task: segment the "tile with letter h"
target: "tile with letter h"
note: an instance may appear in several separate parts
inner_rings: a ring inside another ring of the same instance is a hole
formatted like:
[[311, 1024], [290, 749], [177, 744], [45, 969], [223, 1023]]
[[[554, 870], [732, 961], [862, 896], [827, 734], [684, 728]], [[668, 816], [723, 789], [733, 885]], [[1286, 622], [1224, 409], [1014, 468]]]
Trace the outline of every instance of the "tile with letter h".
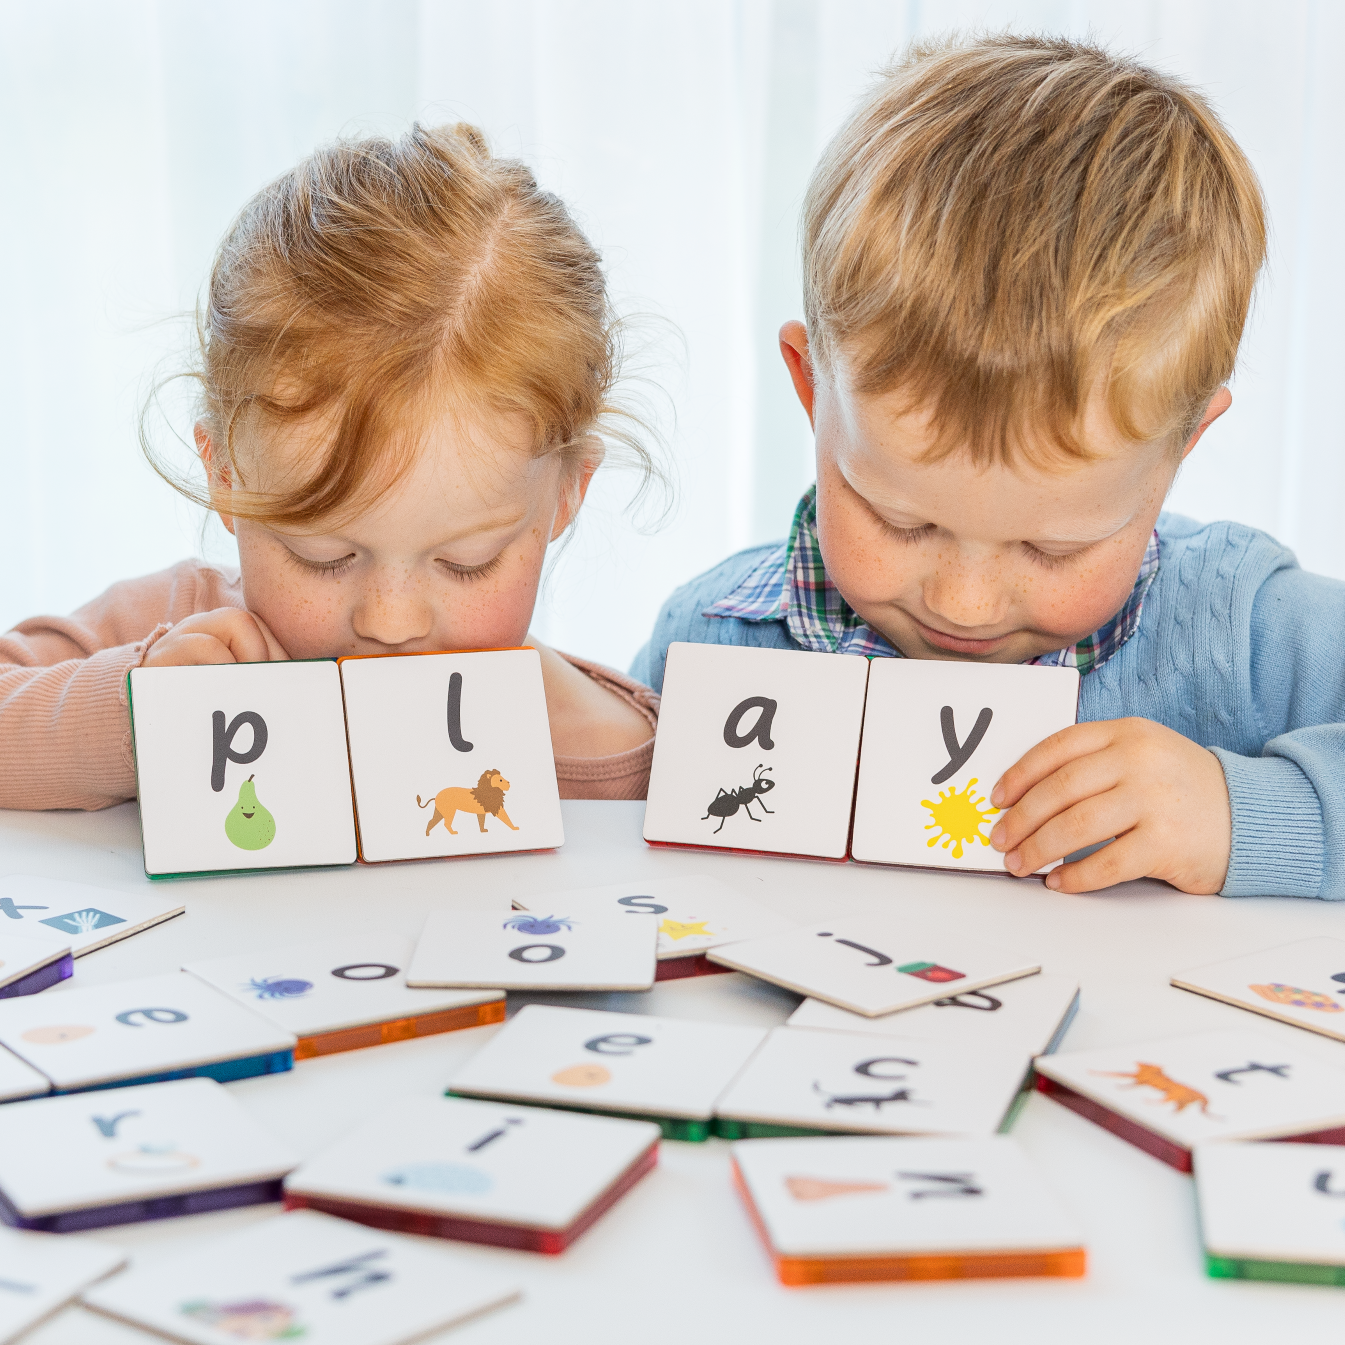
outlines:
[[869, 665], [864, 657], [676, 642], [669, 646], [643, 833], [647, 842], [843, 860], [846, 856], [854, 782]]

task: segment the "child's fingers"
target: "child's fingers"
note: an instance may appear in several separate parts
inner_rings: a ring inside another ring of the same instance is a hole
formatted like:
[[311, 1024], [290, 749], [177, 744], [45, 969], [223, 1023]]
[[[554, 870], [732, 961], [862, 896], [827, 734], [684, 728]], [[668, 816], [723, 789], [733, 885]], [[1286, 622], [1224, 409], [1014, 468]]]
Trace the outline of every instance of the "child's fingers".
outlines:
[[1136, 802], [1125, 789], [1113, 788], [1103, 793], [1094, 794], [1051, 818], [1004, 856], [1008, 870], [1021, 876], [1034, 872], [1076, 851], [1130, 831], [1139, 820]]
[[[1011, 852], [1053, 818], [1093, 797], [1113, 789], [1121, 780], [1121, 765], [1116, 753], [1103, 751], [1071, 760], [1030, 788], [1012, 808], [1008, 809], [991, 830], [990, 841], [995, 848], [1005, 852]], [[1060, 855], [1072, 852], [1064, 849]]]
[[218, 626], [220, 636], [227, 645], [234, 661], [241, 663], [272, 661], [268, 637], [269, 633], [261, 623], [248, 612], [239, 611], [224, 615]]
[[264, 621], [253, 614], [251, 618], [259, 629], [266, 643], [268, 661], [289, 661], [289, 655], [276, 639]]
[[1097, 752], [1111, 743], [1111, 720], [1073, 725], [1050, 736], [1031, 749], [997, 781], [989, 797], [993, 805], [1006, 809], [1014, 806], [1028, 790], [1075, 758]]
[[1135, 830], [1128, 835], [1119, 837], [1110, 844], [1081, 860], [1059, 866], [1046, 876], [1046, 885], [1054, 890], [1066, 893], [1084, 893], [1100, 890], [1119, 883], [1147, 876], [1146, 844]]

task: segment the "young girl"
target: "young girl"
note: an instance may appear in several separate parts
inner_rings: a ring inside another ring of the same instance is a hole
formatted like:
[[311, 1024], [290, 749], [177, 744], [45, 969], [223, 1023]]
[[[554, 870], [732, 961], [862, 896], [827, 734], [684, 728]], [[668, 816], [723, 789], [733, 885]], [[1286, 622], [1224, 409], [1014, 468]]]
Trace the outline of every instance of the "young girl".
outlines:
[[125, 678], [130, 668], [534, 645], [540, 653], [562, 797], [643, 798], [646, 791], [658, 697], [614, 671], [542, 647], [527, 634], [547, 546], [571, 524], [603, 455], [603, 432], [645, 452], [614, 429], [615, 327], [597, 254], [564, 208], [516, 161], [492, 158], [474, 128], [457, 126], [330, 146], [260, 192], [245, 208], [216, 254], [200, 328], [201, 415], [194, 431], [206, 480], [199, 489], [164, 472], [182, 492], [214, 509], [238, 542], [239, 572], [186, 561], [156, 575], [119, 583], [68, 618], [35, 617], [0, 639], [0, 808], [99, 808], [135, 796]]

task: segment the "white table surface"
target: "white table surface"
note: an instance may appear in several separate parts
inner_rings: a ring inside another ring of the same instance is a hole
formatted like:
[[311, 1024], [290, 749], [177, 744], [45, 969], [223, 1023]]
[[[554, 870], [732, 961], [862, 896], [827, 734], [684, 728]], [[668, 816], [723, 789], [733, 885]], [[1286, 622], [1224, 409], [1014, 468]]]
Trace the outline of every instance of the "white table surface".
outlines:
[[[459, 1255], [506, 1266], [525, 1284], [525, 1301], [439, 1337], [466, 1345], [626, 1341], [824, 1342], [1184, 1341], [1335, 1340], [1345, 1319], [1345, 1289], [1209, 1280], [1203, 1270], [1191, 1180], [1042, 1096], [1033, 1095], [1012, 1132], [1086, 1230], [1090, 1269], [1083, 1281], [1029, 1280], [783, 1288], [728, 1181], [727, 1144], [664, 1142], [659, 1167], [561, 1257], [448, 1243]], [[1065, 1049], [1237, 1024], [1292, 1039], [1304, 1050], [1345, 1062], [1345, 1046], [1168, 986], [1171, 971], [1292, 939], [1345, 931], [1345, 905], [1311, 901], [1189, 897], [1156, 883], [1135, 883], [1088, 897], [1055, 895], [1035, 881], [648, 848], [641, 839], [642, 803], [565, 803], [566, 845], [558, 852], [267, 875], [179, 880], [186, 916], [77, 960], [74, 978], [48, 992], [175, 969], [188, 960], [380, 923], [414, 934], [427, 910], [447, 904], [649, 877], [711, 873], [803, 920], [822, 910], [876, 909], [1002, 936], [1082, 983], [1082, 1004]], [[438, 1096], [452, 1071], [499, 1028], [486, 1027], [300, 1062], [292, 1072], [228, 1085], [255, 1117], [306, 1156], [399, 1098]], [[0, 812], [0, 872], [41, 874], [144, 892], [136, 808], [130, 804], [96, 814]], [[735, 973], [658, 984], [650, 994], [551, 996], [549, 1000], [704, 1020], [776, 1025], [799, 1003], [796, 996]], [[122, 1246], [142, 1264], [274, 1214], [275, 1205], [111, 1228], [90, 1235]], [[28, 1336], [31, 1345], [127, 1345], [152, 1338], [76, 1307]]]

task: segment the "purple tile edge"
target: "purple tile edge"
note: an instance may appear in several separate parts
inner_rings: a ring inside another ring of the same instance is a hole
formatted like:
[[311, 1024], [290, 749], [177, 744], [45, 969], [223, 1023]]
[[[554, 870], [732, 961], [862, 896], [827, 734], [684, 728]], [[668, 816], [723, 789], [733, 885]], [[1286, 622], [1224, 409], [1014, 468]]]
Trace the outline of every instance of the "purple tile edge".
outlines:
[[282, 1178], [199, 1192], [182, 1193], [113, 1205], [71, 1210], [31, 1219], [22, 1217], [5, 1195], [0, 1191], [0, 1220], [12, 1227], [54, 1233], [68, 1233], [109, 1226], [176, 1217], [263, 1203], [279, 1202], [282, 1198]]
[[38, 969], [0, 989], [0, 999], [37, 993], [73, 975], [73, 953], [68, 952], [60, 958]]

